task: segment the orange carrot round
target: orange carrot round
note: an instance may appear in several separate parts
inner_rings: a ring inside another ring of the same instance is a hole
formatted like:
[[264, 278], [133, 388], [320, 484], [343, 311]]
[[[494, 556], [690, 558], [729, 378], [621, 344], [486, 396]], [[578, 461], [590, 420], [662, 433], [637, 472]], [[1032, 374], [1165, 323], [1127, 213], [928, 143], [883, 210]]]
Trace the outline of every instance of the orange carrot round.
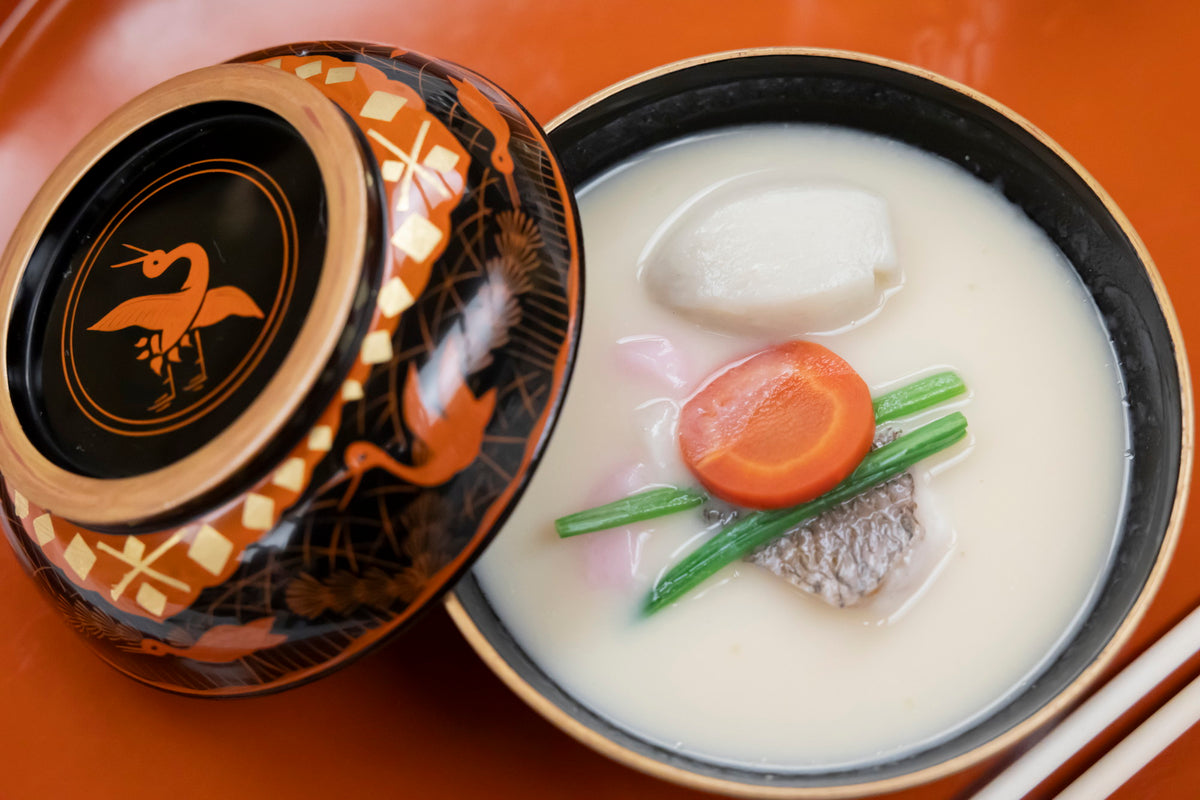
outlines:
[[733, 503], [759, 509], [780, 508], [808, 501], [832, 489], [852, 472], [871, 447], [875, 427], [872, 400], [866, 383], [845, 361], [825, 347], [811, 342], [793, 341], [768, 348], [719, 371], [683, 406], [678, 430], [683, 459], [703, 486], [712, 494]]

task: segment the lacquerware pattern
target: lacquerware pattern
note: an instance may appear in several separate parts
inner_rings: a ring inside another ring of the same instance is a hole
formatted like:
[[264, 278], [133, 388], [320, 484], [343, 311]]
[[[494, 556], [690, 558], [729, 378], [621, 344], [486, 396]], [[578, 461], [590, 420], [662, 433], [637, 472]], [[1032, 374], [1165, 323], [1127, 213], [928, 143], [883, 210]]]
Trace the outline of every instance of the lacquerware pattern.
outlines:
[[140, 680], [169, 690], [206, 695], [239, 694], [277, 689], [318, 675], [392, 633], [443, 592], [496, 527], [525, 481], [563, 391], [577, 329], [579, 247], [569, 194], [533, 122], [498, 90], [464, 70], [387, 48], [321, 42], [256, 53], [241, 59], [285, 71], [316, 86], [352, 119], [373, 159], [386, 212], [386, 241], [379, 268], [364, 270], [370, 318], [340, 389], [286, 456], [245, 491], [182, 525], [147, 533], [126, 534], [89, 530], [41, 509], [7, 485], [9, 538], [76, 630], [111, 664]]

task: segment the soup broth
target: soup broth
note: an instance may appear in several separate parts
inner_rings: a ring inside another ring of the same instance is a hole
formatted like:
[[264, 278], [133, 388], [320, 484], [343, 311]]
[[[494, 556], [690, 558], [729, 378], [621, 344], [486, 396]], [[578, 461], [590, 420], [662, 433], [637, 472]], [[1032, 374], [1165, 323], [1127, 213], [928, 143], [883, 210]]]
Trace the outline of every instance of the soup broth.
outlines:
[[[555, 681], [594, 710], [645, 739], [714, 761], [767, 768], [821, 769], [891, 758], [960, 731], [1034, 677], [1078, 624], [1107, 566], [1123, 502], [1127, 432], [1119, 372], [1097, 311], [1071, 267], [1043, 233], [997, 191], [950, 163], [895, 141], [842, 129], [803, 125], [761, 125], [688, 138], [647, 152], [599, 177], [577, 194], [588, 256], [583, 335], [568, 397], [541, 464], [517, 508], [474, 569], [490, 602], [515, 638]], [[876, 393], [942, 367], [958, 370], [970, 388], [969, 396], [902, 425], [907, 428], [956, 407], [969, 418], [969, 439], [914, 469], [925, 536], [872, 600], [856, 608], [836, 609], [746, 561], [728, 567], [675, 605], [642, 619], [637, 610], [656, 577], [715, 531], [698, 510], [565, 540], [556, 537], [553, 519], [652, 485], [696, 486], [679, 456], [674, 427], [680, 406], [712, 370], [772, 343], [764, 334], [711, 330], [656, 303], [639, 278], [639, 264], [677, 212], [716, 185], [764, 170], [783, 170], [800, 180], [856, 187], [883, 198], [887, 206], [900, 278], [870, 316], [835, 332], [809, 336], [851, 363]]]

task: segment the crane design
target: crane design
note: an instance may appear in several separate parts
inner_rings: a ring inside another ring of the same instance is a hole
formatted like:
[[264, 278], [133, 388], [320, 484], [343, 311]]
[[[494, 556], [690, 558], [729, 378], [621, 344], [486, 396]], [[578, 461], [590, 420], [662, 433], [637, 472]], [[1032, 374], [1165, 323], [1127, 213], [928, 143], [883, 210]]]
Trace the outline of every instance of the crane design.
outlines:
[[[522, 312], [516, 296], [532, 288], [525, 269], [529, 261], [511, 257], [490, 259], [485, 266], [485, 279], [461, 311], [461, 317], [446, 330], [421, 369], [414, 361], [408, 361], [404, 387], [400, 398], [402, 419], [411, 436], [411, 465], [398, 460], [377, 444], [366, 440], [350, 441], [343, 453], [345, 471], [339, 479], [350, 481], [337, 508], [345, 510], [367, 470], [383, 469], [407, 484], [425, 487], [442, 485], [477, 461], [498, 400], [495, 386], [477, 396], [468, 384], [469, 377], [493, 362], [492, 352], [509, 341], [510, 330], [520, 323]], [[515, 234], [504, 241], [521, 239], [519, 225]]]
[[178, 261], [186, 259], [189, 263], [187, 277], [179, 291], [135, 297], [121, 303], [87, 329], [95, 331], [114, 331], [137, 326], [149, 333], [134, 344], [140, 349], [136, 359], [146, 360], [153, 371], [164, 378], [166, 390], [148, 409], [159, 413], [169, 407], [177, 395], [172, 365], [181, 361], [180, 348], [188, 347], [195, 350], [197, 372], [184, 388], [191, 391], [200, 391], [208, 377], [199, 331], [232, 316], [263, 319], [264, 313], [245, 292], [233, 286], [209, 287], [209, 263], [204, 247], [189, 241], [169, 251], [157, 250], [149, 251], [127, 244], [123, 246], [142, 254], [138, 258], [111, 265], [112, 269], [140, 263], [144, 275], [151, 279], [159, 277]]
[[511, 133], [507, 122], [498, 110], [482, 93], [474, 84], [449, 77], [450, 82], [455, 86], [458, 99], [466, 111], [484, 128], [491, 132], [495, 140], [491, 158], [492, 164], [505, 178], [510, 198], [515, 206], [519, 206], [520, 202], [513, 175], [514, 165], [509, 146]]
[[[324, 485], [322, 491], [342, 482], [348, 483], [336, 508], [347, 509], [367, 471], [379, 469], [412, 486], [439, 487], [479, 461], [488, 430], [497, 409], [498, 389], [494, 386], [477, 395], [469, 384], [469, 378], [494, 363], [493, 353], [510, 342], [511, 333], [522, 323], [523, 311], [518, 297], [535, 290], [532, 275], [541, 263], [540, 250], [544, 245], [536, 223], [516, 209], [497, 213], [496, 256], [485, 260], [482, 279], [460, 302], [457, 318], [427, 347], [425, 363], [418, 367], [416, 358], [407, 361], [399, 410], [409, 437], [408, 464], [389, 452], [388, 443], [359, 439], [348, 442], [343, 452], [343, 470]], [[393, 444], [403, 441], [404, 433], [397, 431]]]
[[479, 455], [487, 426], [495, 409], [497, 392], [494, 387], [477, 398], [471, 391], [457, 366], [441, 360], [438, 364], [439, 395], [445, 407], [431, 409], [421, 397], [420, 380], [416, 366], [410, 362], [402, 398], [403, 417], [420, 449], [421, 456], [411, 466], [400, 462], [376, 444], [362, 440], [349, 443], [344, 452], [344, 462], [351, 481], [338, 508], [345, 508], [365, 472], [374, 468], [384, 469], [401, 480], [419, 486], [430, 487], [445, 483], [472, 463]]
[[284, 634], [274, 633], [270, 630], [277, 620], [272, 616], [257, 619], [244, 624], [226, 624], [216, 625], [206, 630], [190, 645], [173, 644], [148, 637], [142, 638], [134, 644], [117, 645], [127, 652], [138, 652], [156, 656], [174, 656], [209, 663], [230, 663], [252, 655], [257, 651], [276, 646], [286, 641], [288, 637]]

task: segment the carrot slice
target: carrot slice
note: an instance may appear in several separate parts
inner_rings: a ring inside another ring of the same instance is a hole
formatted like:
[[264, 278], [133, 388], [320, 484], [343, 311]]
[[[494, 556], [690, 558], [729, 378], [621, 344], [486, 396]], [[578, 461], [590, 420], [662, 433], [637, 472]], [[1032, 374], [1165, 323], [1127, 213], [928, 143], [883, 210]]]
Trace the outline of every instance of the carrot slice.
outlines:
[[679, 438], [684, 461], [711, 494], [733, 503], [759, 509], [779, 508], [808, 501], [832, 489], [851, 473], [870, 449], [875, 428], [872, 400], [866, 383], [845, 361], [825, 347], [811, 342], [793, 341], [768, 348], [722, 369], [685, 403], [680, 415]]

